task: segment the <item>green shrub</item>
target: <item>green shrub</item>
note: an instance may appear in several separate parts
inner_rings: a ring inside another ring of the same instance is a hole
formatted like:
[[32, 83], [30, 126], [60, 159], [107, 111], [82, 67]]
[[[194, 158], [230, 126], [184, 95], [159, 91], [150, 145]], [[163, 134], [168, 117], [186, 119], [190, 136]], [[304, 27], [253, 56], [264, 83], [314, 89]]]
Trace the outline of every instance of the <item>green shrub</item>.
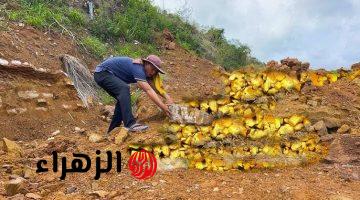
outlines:
[[84, 13], [77, 9], [70, 8], [68, 13], [66, 13], [66, 15], [69, 20], [74, 27], [74, 25], [77, 26], [84, 26], [86, 23], [86, 17]]
[[126, 43], [122, 44], [119, 44], [114, 47], [115, 49], [115, 53], [116, 55], [120, 55], [132, 57], [134, 58], [145, 57], [150, 54], [156, 54], [158, 53], [155, 46], [148, 44], [137, 44], [137, 45], [130, 43]]
[[82, 42], [89, 51], [97, 57], [100, 58], [102, 58], [107, 54], [108, 50], [108, 45], [105, 44], [97, 38], [92, 36], [86, 36], [82, 41]]
[[[169, 29], [178, 44], [189, 51], [193, 52], [200, 56], [213, 61], [221, 65], [226, 69], [231, 70], [253, 63], [260, 63], [257, 59], [251, 56], [251, 52], [249, 47], [236, 41], [228, 41], [224, 35], [225, 29], [211, 28], [204, 30], [200, 29], [197, 25], [184, 20], [179, 14], [169, 14], [160, 11], [157, 7], [153, 6], [150, 0], [143, 0], [101, 1], [100, 7], [96, 8], [94, 20], [88, 21], [84, 12], [80, 9], [67, 7], [69, 2], [65, 0], [17, 0], [21, 8], [13, 10], [7, 11], [7, 17], [11, 20], [22, 21], [28, 24], [41, 28], [53, 28], [63, 30], [64, 27], [76, 34], [77, 37], [87, 36], [81, 40], [86, 48], [97, 57], [101, 58], [109, 53], [134, 57], [143, 57], [151, 53], [159, 53], [156, 48], [157, 44], [157, 38], [165, 28]], [[133, 44], [136, 39], [142, 44], [137, 45]], [[105, 42], [111, 44], [105, 46]]]

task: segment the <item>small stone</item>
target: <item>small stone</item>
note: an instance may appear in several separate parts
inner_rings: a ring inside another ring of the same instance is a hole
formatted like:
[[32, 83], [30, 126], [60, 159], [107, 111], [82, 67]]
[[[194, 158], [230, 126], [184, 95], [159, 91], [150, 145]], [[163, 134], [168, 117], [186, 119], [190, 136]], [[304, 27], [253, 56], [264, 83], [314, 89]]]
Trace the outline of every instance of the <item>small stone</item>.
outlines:
[[104, 198], [109, 194], [109, 192], [101, 190], [97, 191], [90, 192], [90, 195], [93, 195], [97, 197]]
[[49, 110], [47, 108], [43, 107], [36, 107], [35, 110], [40, 111], [46, 112]]
[[213, 190], [214, 192], [218, 192], [219, 190], [218, 186], [217, 188], [216, 186]]
[[12, 173], [12, 170], [13, 166], [12, 165], [8, 165], [6, 164], [1, 166], [3, 167], [1, 168], [5, 169], [5, 172], [8, 173]]
[[21, 114], [27, 111], [27, 108], [17, 108], [17, 112], [20, 114]]
[[21, 147], [16, 143], [13, 141], [6, 139], [8, 138], [3, 138], [3, 147], [5, 152], [7, 152], [7, 154], [12, 155], [18, 157], [24, 156], [23, 155], [23, 151]]
[[314, 129], [318, 132], [318, 135], [324, 135], [328, 134], [327, 128], [324, 122], [325, 121], [320, 120], [322, 121], [319, 121], [313, 125]]
[[6, 195], [11, 196], [12, 196], [19, 193], [23, 190], [24, 186], [23, 183], [23, 179], [21, 178], [18, 178], [11, 180], [6, 183], [5, 184], [5, 189]]
[[337, 131], [337, 133], [341, 134], [348, 133], [350, 131], [350, 127], [346, 124], [342, 125]]
[[11, 65], [20, 66], [22, 64], [21, 61], [16, 60], [12, 60], [10, 63]]
[[80, 103], [76, 104], [77, 107], [76, 110], [85, 110], [86, 108], [86, 106], [84, 104]]
[[46, 99], [38, 99], [37, 101], [37, 105], [41, 107], [44, 107], [48, 105], [48, 101], [47, 103]]
[[9, 62], [7, 60], [3, 59], [0, 58], [0, 65], [4, 66], [8, 66], [9, 64]]
[[74, 84], [72, 80], [68, 78], [66, 78], [64, 79], [65, 85], [70, 86], [74, 86]]
[[59, 135], [58, 134], [62, 131], [58, 130], [57, 130], [53, 132], [50, 134], [53, 136]]
[[88, 140], [94, 143], [97, 143], [101, 141], [102, 141], [103, 137], [100, 135], [95, 133], [91, 133], [93, 134], [90, 134], [88, 139], [90, 139]]
[[53, 99], [54, 97], [53, 93], [42, 93], [42, 96], [45, 98], [49, 98]]
[[81, 134], [85, 133], [86, 130], [83, 128], [75, 127], [74, 130], [75, 133], [80, 133]]
[[23, 99], [34, 99], [39, 97], [39, 93], [38, 95], [37, 91], [30, 90], [28, 91], [20, 91], [18, 92], [18, 96]]
[[68, 110], [72, 108], [71, 105], [63, 104], [62, 107], [66, 110]]
[[14, 109], [8, 109], [7, 112], [9, 115], [14, 115], [19, 113], [17, 111], [14, 107]]
[[24, 196], [31, 199], [35, 199], [35, 200], [43, 198], [39, 195], [34, 193], [28, 193]]
[[113, 133], [115, 136], [115, 144], [117, 144], [117, 145], [121, 144], [125, 141], [128, 136], [128, 130], [124, 129], [126, 128], [120, 127], [118, 128], [117, 128], [112, 131], [111, 131], [110, 135], [111, 134]]
[[176, 44], [174, 42], [170, 42], [170, 43], [166, 45], [166, 49], [170, 50], [174, 50], [176, 48]]
[[77, 188], [73, 186], [69, 186], [71, 187], [66, 188], [66, 192], [64, 193], [69, 194], [76, 192]]
[[313, 107], [316, 107], [318, 104], [319, 103], [315, 100], [309, 100], [308, 99], [307, 104]]

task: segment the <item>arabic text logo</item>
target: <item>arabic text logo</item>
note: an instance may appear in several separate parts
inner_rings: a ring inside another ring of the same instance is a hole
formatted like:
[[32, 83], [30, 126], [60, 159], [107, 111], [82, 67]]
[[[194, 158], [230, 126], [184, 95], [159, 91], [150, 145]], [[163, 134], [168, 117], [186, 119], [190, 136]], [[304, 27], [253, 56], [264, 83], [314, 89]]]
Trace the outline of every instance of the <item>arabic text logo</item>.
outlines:
[[147, 179], [151, 177], [155, 174], [157, 167], [157, 161], [154, 155], [151, 153], [145, 150], [141, 150], [134, 153], [130, 156], [128, 163], [128, 167], [131, 172], [131, 175], [138, 179], [142, 180]]

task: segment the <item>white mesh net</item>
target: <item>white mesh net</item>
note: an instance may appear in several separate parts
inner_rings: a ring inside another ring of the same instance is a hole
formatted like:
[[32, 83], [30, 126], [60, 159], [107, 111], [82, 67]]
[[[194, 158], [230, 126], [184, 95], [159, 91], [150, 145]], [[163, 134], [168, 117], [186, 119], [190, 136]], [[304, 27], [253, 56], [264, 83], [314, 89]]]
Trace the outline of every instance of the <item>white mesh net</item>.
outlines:
[[65, 54], [60, 57], [60, 59], [63, 63], [63, 68], [66, 74], [72, 81], [79, 97], [87, 108], [89, 108], [89, 103], [96, 101], [99, 101], [98, 91], [100, 89], [95, 82], [91, 73], [88, 68], [84, 65], [76, 58], [72, 56]]

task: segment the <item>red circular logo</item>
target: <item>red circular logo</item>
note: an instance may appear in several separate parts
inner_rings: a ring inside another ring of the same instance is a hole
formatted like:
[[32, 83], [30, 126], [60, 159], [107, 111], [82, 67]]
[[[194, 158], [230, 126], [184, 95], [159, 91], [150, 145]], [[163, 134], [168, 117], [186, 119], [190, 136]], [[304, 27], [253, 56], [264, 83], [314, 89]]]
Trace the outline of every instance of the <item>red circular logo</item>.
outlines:
[[154, 155], [151, 153], [145, 150], [140, 150], [142, 151], [137, 151], [131, 155], [128, 161], [128, 167], [131, 172], [132, 172], [131, 175], [138, 179], [143, 180], [150, 178], [154, 175], [157, 169], [157, 161]]

